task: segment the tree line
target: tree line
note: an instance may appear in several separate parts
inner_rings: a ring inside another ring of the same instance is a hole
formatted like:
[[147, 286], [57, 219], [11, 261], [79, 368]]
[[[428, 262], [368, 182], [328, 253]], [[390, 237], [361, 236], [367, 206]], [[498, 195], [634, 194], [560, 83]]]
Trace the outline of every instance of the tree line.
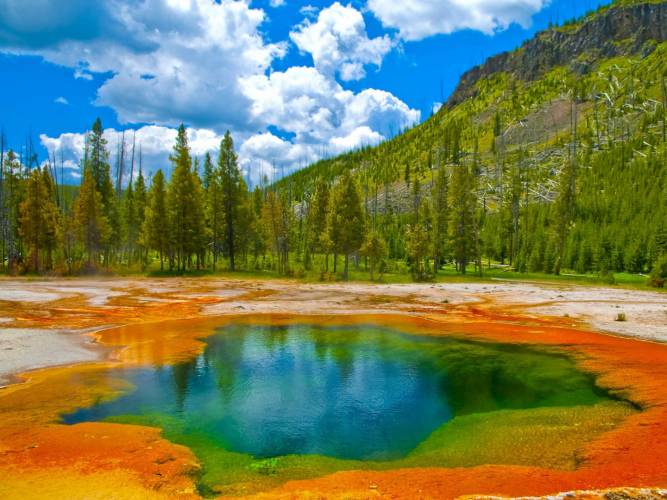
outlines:
[[661, 287], [667, 277], [667, 72], [667, 43], [661, 43], [640, 59], [626, 57], [600, 62], [589, 72], [582, 75], [564, 67], [552, 68], [539, 81], [523, 82], [501, 72], [477, 82], [478, 94], [454, 107], [446, 108], [413, 129], [374, 148], [363, 148], [332, 159], [325, 159], [278, 182], [281, 189], [290, 190], [299, 201], [306, 202], [320, 179], [333, 182], [349, 171], [358, 179], [374, 224], [387, 245], [388, 265], [407, 260], [415, 277], [432, 278], [444, 263], [453, 263], [460, 272], [482, 272], [491, 267], [524, 272], [558, 274], [595, 274], [611, 282], [615, 273], [651, 274], [651, 282]]
[[[319, 273], [321, 279], [349, 278], [351, 269], [366, 271], [373, 280], [387, 273], [410, 273], [415, 280], [432, 280], [447, 265], [462, 273], [483, 273], [490, 268], [512, 269], [518, 272], [596, 274], [612, 282], [614, 273], [651, 274], [652, 284], [664, 285], [667, 273], [667, 76], [664, 67], [666, 43], [639, 62], [609, 61], [584, 78], [573, 78], [561, 67], [547, 73], [540, 81], [526, 84], [499, 74], [479, 83], [479, 95], [455, 108], [443, 110], [423, 124], [384, 144], [320, 162], [270, 185], [264, 180], [251, 190], [242, 176], [231, 135], [225, 134], [217, 154], [193, 158], [184, 126], [180, 126], [170, 160], [170, 178], [161, 170], [145, 179], [140, 154], [136, 176], [133, 146], [127, 183], [123, 181], [123, 145], [113, 180], [109, 151], [99, 119], [87, 135], [80, 188], [68, 191], [58, 181], [53, 161], [40, 166], [1, 149], [0, 192], [2, 268], [7, 272], [49, 272], [74, 273], [101, 270], [131, 269], [182, 272], [199, 269], [268, 270], [284, 275]], [[540, 128], [538, 109], [561, 114], [559, 124]]]
[[[51, 164], [27, 168], [12, 151], [2, 152], [0, 185], [2, 217], [1, 249], [3, 270], [8, 273], [37, 272], [79, 273], [134, 268], [147, 269], [153, 264], [161, 270], [175, 272], [219, 268], [222, 259], [227, 270], [272, 269], [283, 275], [292, 273], [290, 253], [299, 248], [310, 252], [321, 251], [333, 255], [333, 271], [337, 270], [338, 255], [345, 257], [344, 273], [347, 277], [349, 256], [359, 250], [364, 236], [363, 214], [357, 185], [352, 177], [347, 177], [330, 192], [324, 184], [318, 194], [319, 213], [310, 213], [306, 222], [287, 194], [263, 185], [250, 191], [240, 170], [231, 133], [224, 134], [216, 159], [207, 153], [201, 162], [192, 156], [185, 127], [180, 125], [170, 159], [171, 174], [168, 180], [161, 168], [147, 181], [140, 164], [135, 177], [133, 160], [127, 185], [122, 189], [122, 178], [112, 179], [110, 156], [101, 121], [97, 119], [87, 135], [82, 168], [82, 179], [76, 196], [68, 203], [63, 201]], [[299, 243], [305, 225], [314, 233], [319, 228], [318, 236], [304, 246]]]

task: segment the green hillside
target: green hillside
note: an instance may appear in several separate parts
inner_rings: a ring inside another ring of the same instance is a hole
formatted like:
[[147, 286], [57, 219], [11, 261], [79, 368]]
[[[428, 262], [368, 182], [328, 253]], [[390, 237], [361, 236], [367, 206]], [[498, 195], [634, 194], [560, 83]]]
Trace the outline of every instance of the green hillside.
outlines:
[[419, 274], [433, 273], [433, 261], [455, 261], [462, 272], [469, 263], [479, 270], [489, 264], [504, 264], [520, 271], [558, 272], [562, 269], [607, 275], [611, 271], [647, 274], [667, 251], [667, 136], [665, 112], [667, 97], [667, 1], [618, 1], [574, 22], [542, 32], [515, 51], [495, 56], [462, 76], [459, 86], [442, 109], [423, 123], [378, 146], [323, 160], [280, 181], [276, 187], [289, 193], [300, 207], [310, 207], [317, 182], [336, 183], [343, 172], [351, 172], [361, 186], [369, 225], [387, 242], [390, 258], [407, 258]]

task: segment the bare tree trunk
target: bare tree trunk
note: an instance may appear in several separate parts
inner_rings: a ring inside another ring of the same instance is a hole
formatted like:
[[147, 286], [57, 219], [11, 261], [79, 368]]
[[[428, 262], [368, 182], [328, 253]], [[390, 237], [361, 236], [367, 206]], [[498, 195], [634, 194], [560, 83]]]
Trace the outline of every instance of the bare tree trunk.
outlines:
[[349, 254], [346, 253], [345, 255], [344, 274], [344, 280], [346, 280], [346, 282], [349, 278], [348, 271], [349, 273]]

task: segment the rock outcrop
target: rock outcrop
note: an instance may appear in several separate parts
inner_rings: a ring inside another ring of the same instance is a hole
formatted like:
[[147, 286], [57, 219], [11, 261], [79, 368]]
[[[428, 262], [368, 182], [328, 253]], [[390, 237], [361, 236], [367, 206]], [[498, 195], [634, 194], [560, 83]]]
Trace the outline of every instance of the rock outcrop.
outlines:
[[587, 62], [622, 55], [638, 54], [644, 56], [651, 52], [657, 43], [667, 40], [667, 2], [661, 3], [643, 3], [626, 7], [614, 6], [591, 16], [574, 26], [550, 29], [539, 34], [526, 42], [518, 50], [502, 53], [488, 59], [484, 64], [475, 67], [463, 74], [457, 88], [448, 101], [448, 107], [455, 106], [468, 98], [476, 95], [476, 82], [499, 72], [507, 72], [522, 80], [529, 81], [535, 80], [554, 67], [570, 64], [577, 72], [586, 72], [592, 66]]

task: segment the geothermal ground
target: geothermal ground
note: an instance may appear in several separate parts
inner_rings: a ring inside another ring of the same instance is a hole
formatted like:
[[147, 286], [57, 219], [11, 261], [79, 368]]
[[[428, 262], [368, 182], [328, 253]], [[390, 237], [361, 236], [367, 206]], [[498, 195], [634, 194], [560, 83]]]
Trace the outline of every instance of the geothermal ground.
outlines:
[[[576, 490], [584, 498], [605, 497], [603, 490], [614, 489], [615, 494], [645, 499], [666, 494], [667, 480], [667, 342], [667, 294], [619, 289], [546, 285], [534, 283], [373, 285], [369, 284], [299, 284], [294, 282], [205, 279], [4, 280], [0, 281], [0, 385], [0, 498], [197, 498], [195, 478], [200, 465], [191, 450], [163, 439], [160, 429], [107, 423], [58, 424], [60, 415], [122, 392], [105, 374], [114, 367], [178, 362], [202, 352], [204, 338], [222, 321], [243, 317], [325, 321], [352, 315], [444, 335], [457, 333], [474, 339], [553, 346], [569, 352], [583, 369], [596, 375], [598, 384], [642, 408], [611, 430], [596, 436], [577, 453], [582, 458], [575, 471], [517, 465], [493, 465], [464, 468], [409, 468], [385, 471], [342, 471], [316, 478], [267, 485], [259, 492], [239, 486], [237, 494], [252, 493], [261, 497], [448, 498], [463, 496], [541, 496]], [[622, 312], [627, 321], [615, 321]]]

